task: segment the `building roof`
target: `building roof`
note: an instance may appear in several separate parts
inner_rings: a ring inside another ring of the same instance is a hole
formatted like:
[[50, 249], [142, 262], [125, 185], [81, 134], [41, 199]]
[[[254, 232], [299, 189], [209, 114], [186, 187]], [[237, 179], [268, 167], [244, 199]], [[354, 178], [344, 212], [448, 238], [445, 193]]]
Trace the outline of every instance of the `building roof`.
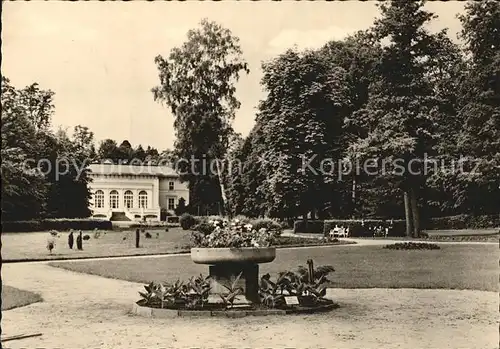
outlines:
[[90, 164], [88, 168], [89, 168], [90, 172], [96, 174], [119, 175], [134, 175], [141, 176], [146, 175], [150, 176], [167, 177], [179, 177], [178, 173], [170, 166], [157, 166], [144, 164], [144, 165], [111, 164], [106, 163], [100, 163], [96, 164]]

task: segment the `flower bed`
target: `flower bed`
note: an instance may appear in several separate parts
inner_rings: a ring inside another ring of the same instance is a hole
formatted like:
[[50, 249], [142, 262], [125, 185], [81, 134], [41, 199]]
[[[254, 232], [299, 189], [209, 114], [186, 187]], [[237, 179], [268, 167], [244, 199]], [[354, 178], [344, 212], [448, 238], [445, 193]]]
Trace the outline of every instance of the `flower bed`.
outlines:
[[238, 302], [244, 290], [238, 285], [241, 274], [228, 283], [223, 285], [227, 291], [220, 295], [218, 300], [209, 299], [211, 287], [210, 277], [200, 276], [191, 278], [186, 283], [179, 280], [171, 284], [154, 282], [144, 286], [145, 292], [139, 292], [141, 298], [136, 304], [141, 307], [157, 309], [212, 311], [241, 311], [269, 309], [287, 310], [300, 309], [304, 311], [318, 309], [330, 309], [334, 307], [334, 301], [325, 298], [327, 285], [330, 281], [326, 276], [335, 270], [330, 266], [322, 266], [314, 268], [312, 260], [308, 260], [308, 267], [299, 266], [296, 272], [288, 271], [279, 273], [273, 282], [269, 274], [263, 275], [260, 280], [259, 291], [260, 302], [251, 304]]
[[437, 244], [429, 243], [403, 242], [405, 243], [397, 243], [389, 245], [384, 246], [385, 249], [402, 250], [438, 250], [441, 248]]

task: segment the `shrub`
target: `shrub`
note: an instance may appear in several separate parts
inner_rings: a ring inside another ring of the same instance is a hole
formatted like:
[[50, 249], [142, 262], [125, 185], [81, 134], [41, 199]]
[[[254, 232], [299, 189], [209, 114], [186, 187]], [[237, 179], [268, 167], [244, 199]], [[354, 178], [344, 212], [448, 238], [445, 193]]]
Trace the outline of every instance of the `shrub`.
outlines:
[[406, 235], [406, 226], [404, 220], [393, 220], [391, 221], [377, 220], [371, 219], [373, 220], [324, 220], [324, 233], [326, 237], [335, 226], [349, 228], [349, 237], [373, 237], [377, 227], [382, 227], [384, 230], [387, 226], [389, 228], [388, 237], [401, 237]]
[[88, 241], [86, 240], [90, 240], [90, 236], [88, 235], [84, 235], [83, 238], [83, 240]]
[[463, 214], [460, 215], [441, 217], [432, 218], [425, 222], [425, 228], [429, 230], [448, 229], [472, 229], [493, 228], [500, 227], [500, 214], [475, 216]]
[[210, 234], [214, 231], [215, 227], [215, 225], [204, 221], [194, 226], [193, 229], [194, 230], [206, 236]]
[[429, 243], [403, 242], [405, 243], [397, 243], [389, 245], [384, 246], [385, 249], [402, 250], [438, 250], [441, 248], [437, 244]]
[[252, 225], [255, 230], [259, 230], [262, 228], [267, 229], [265, 230], [270, 230], [282, 232], [283, 228], [282, 224], [274, 220], [266, 218], [262, 219], [257, 219], [249, 221], [250, 225], [251, 223]]
[[61, 231], [68, 230], [92, 230], [96, 229], [105, 230], [112, 230], [112, 222], [108, 220], [84, 219], [42, 219], [44, 220], [22, 221], [10, 221], [2, 222], [2, 232], [29, 232], [40, 231], [57, 230]]
[[294, 233], [312, 233], [323, 234], [324, 230], [324, 221], [320, 220], [307, 220], [307, 225], [305, 220], [299, 220], [294, 222]]
[[195, 218], [191, 215], [187, 213], [185, 213], [180, 217], [179, 222], [183, 230], [188, 230], [190, 229], [197, 223]]
[[168, 216], [166, 220], [168, 222], [166, 223], [179, 224], [180, 222], [180, 218], [177, 216]]

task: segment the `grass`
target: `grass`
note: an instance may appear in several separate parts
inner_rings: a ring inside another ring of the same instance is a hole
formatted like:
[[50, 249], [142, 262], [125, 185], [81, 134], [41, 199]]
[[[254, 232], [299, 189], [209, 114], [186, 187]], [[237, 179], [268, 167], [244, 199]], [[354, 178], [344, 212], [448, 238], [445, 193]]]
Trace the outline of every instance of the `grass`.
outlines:
[[[494, 245], [463, 245], [457, 244], [442, 246], [440, 250], [430, 251], [397, 251], [385, 249], [381, 246], [355, 246], [313, 247], [305, 249], [280, 249], [274, 262], [260, 265], [260, 273], [270, 273], [275, 276], [277, 272], [295, 268], [300, 264], [305, 265], [307, 259], [313, 259], [316, 266], [323, 265], [331, 265], [337, 270], [331, 275], [332, 287], [347, 288], [420, 288], [443, 289], [471, 289], [498, 292], [498, 247]], [[172, 282], [178, 279], [185, 280], [194, 275], [200, 274], [207, 275], [209, 266], [194, 264], [188, 255], [183, 256], [169, 256], [153, 258], [134, 258], [117, 260], [95, 261], [53, 262], [49, 265], [79, 272], [143, 283], [154, 281], [165, 281]]]
[[[94, 231], [83, 231], [83, 235], [89, 234], [91, 238], [87, 241], [83, 241], [83, 251], [76, 250], [76, 235], [73, 250], [69, 249], [67, 240], [69, 232], [62, 232], [61, 237], [57, 239], [55, 249], [51, 255], [46, 247], [49, 235], [48, 232], [20, 233], [2, 233], [2, 257], [4, 261], [19, 260], [44, 260], [77, 258], [134, 255], [141, 255], [169, 253], [182, 249], [189, 245], [190, 239], [190, 233], [179, 228], [170, 228], [168, 232], [163, 229], [150, 229], [146, 230], [151, 233], [152, 238], [148, 239], [141, 232], [140, 244], [140, 248], [135, 248], [135, 230], [111, 231], [101, 232], [101, 236], [98, 239], [94, 238]], [[158, 232], [158, 239], [156, 236]]]
[[[43, 260], [58, 260], [88, 258], [164, 254], [184, 252], [191, 247], [190, 237], [192, 232], [178, 228], [170, 228], [168, 232], [163, 229], [150, 228], [145, 230], [153, 236], [149, 239], [141, 232], [140, 248], [135, 248], [135, 230], [109, 231], [102, 231], [99, 238], [94, 238], [94, 231], [84, 231], [83, 235], [88, 234], [91, 238], [83, 243], [83, 251], [77, 251], [76, 246], [76, 240], [73, 250], [69, 249], [67, 242], [69, 232], [62, 232], [60, 237], [56, 241], [56, 246], [51, 255], [46, 247], [49, 232], [19, 233], [2, 233], [2, 257], [4, 261]], [[277, 246], [304, 246], [322, 244], [316, 239], [283, 236], [278, 239]]]
[[42, 301], [42, 297], [35, 293], [18, 289], [10, 286], [2, 285], [1, 298], [2, 296], [1, 310], [3, 311], [17, 308], [28, 305], [34, 303]]

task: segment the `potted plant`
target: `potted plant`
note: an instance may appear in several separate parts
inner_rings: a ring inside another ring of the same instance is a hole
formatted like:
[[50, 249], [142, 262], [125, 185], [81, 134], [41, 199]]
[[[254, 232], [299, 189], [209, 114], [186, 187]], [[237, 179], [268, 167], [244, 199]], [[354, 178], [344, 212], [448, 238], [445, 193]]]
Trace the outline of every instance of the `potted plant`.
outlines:
[[[210, 265], [209, 270], [213, 283], [213, 293], [221, 294], [223, 290], [223, 284], [241, 274], [240, 281], [247, 301], [254, 302], [259, 302], [258, 287], [258, 264], [272, 262], [276, 256], [276, 247], [271, 247], [280, 231], [263, 228], [255, 229], [252, 224], [243, 222], [237, 219], [231, 221], [226, 219], [213, 219], [200, 226], [200, 230], [192, 233], [194, 246], [191, 250], [191, 258], [195, 263]], [[210, 225], [214, 229], [209, 229]]]

